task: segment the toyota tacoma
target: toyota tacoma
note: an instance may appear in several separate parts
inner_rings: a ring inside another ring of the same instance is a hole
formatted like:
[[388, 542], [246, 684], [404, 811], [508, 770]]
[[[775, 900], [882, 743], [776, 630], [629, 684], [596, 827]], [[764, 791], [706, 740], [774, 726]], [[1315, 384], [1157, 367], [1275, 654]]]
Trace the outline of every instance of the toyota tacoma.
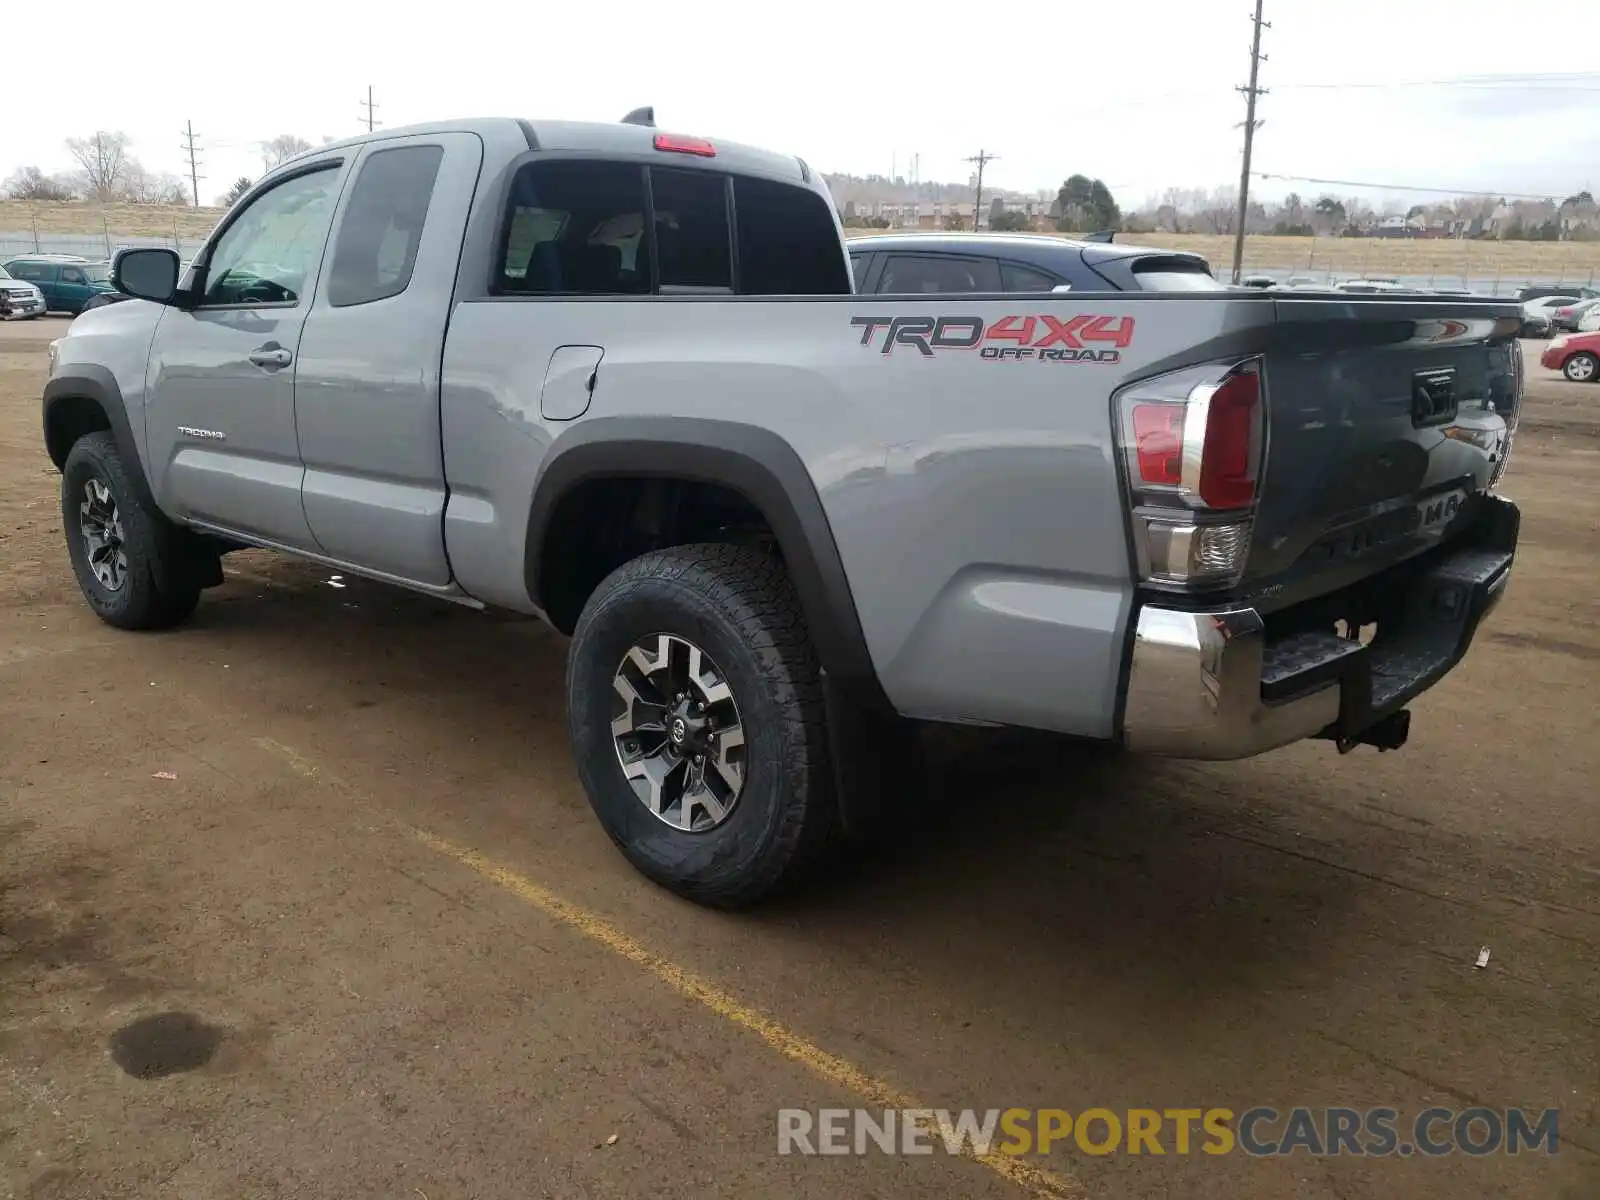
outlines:
[[660, 131], [645, 111], [617, 124], [483, 120], [388, 130], [304, 153], [265, 176], [232, 208], [185, 271], [168, 249], [123, 250], [113, 272], [124, 302], [85, 312], [53, 346], [43, 401], [44, 444], [59, 471], [66, 549], [88, 605], [114, 627], [149, 630], [185, 619], [232, 549], [264, 546], [464, 605], [526, 612], [571, 637], [565, 688], [576, 767], [600, 823], [634, 865], [661, 884], [709, 905], [746, 905], [796, 877], [910, 777], [894, 769], [919, 721], [1038, 728], [1175, 756], [1233, 760], [1313, 737], [1344, 750], [1405, 742], [1411, 702], [1457, 664], [1509, 578], [1519, 513], [1497, 493], [1520, 407], [1519, 308], [1490, 300], [1195, 289], [1169, 253], [1126, 246], [1096, 269], [1104, 285], [1033, 294], [854, 294], [838, 217], [821, 177], [796, 157]]

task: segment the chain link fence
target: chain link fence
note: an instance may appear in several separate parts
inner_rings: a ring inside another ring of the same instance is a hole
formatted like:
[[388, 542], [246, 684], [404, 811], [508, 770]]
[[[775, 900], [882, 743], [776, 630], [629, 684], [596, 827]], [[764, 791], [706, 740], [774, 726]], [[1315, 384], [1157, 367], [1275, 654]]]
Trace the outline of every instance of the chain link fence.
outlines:
[[61, 254], [78, 256], [92, 260], [108, 260], [117, 249], [136, 247], [165, 247], [175, 249], [185, 262], [199, 251], [205, 238], [176, 234], [165, 236], [120, 235], [108, 232], [100, 234], [71, 234], [0, 230], [0, 262], [24, 255], [39, 254]]

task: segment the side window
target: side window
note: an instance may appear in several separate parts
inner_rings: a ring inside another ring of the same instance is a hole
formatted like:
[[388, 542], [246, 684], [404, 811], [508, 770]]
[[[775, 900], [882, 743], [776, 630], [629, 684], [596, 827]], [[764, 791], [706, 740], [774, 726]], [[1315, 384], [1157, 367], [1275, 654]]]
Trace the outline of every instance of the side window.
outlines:
[[828, 202], [816, 192], [797, 186], [748, 177], [736, 177], [734, 186], [741, 293], [772, 295], [832, 295], [849, 293], [850, 282], [834, 214]]
[[77, 267], [62, 267], [59, 280], [63, 283], [83, 285], [87, 283], [87, 279], [82, 269]]
[[16, 263], [10, 268], [13, 278], [32, 281], [44, 281], [51, 278], [51, 270], [46, 264], [30, 263]]
[[930, 255], [891, 255], [887, 258], [877, 290], [878, 294], [917, 294], [998, 292], [1002, 291], [998, 266], [993, 260]]
[[1059, 283], [1056, 277], [1039, 270], [1012, 263], [1006, 263], [1001, 265], [1001, 273], [1005, 293], [1050, 293]]
[[733, 285], [727, 207], [727, 177], [714, 173], [651, 168], [650, 181], [654, 215], [660, 289], [732, 292]]
[[205, 289], [200, 301], [203, 306], [274, 304], [297, 304], [323, 250], [331, 220], [338, 170], [335, 164], [288, 179], [255, 199], [223, 233], [211, 252]]
[[440, 146], [408, 146], [374, 152], [365, 160], [355, 181], [336, 236], [327, 291], [328, 303], [334, 307], [354, 306], [396, 296], [409, 285], [443, 152]]
[[637, 165], [589, 161], [542, 161], [522, 165], [512, 183], [500, 265], [493, 291], [508, 294], [646, 294], [652, 290], [648, 253], [641, 253], [645, 208], [644, 169]]

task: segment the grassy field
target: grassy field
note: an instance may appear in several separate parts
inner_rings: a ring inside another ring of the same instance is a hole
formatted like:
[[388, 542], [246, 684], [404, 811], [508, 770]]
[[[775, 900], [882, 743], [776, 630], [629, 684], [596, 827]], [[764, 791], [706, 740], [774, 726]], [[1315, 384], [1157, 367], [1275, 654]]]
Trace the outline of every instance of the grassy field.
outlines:
[[[1318, 275], [1437, 275], [1441, 277], [1505, 278], [1552, 277], [1585, 282], [1600, 276], [1600, 242], [1504, 242], [1492, 241], [1251, 236], [1246, 239], [1244, 262], [1247, 268], [1303, 271]], [[1233, 237], [1190, 234], [1125, 234], [1118, 241], [1200, 253], [1218, 269], [1232, 265]], [[849, 230], [855, 236], [885, 231]]]
[[132, 236], [172, 236], [175, 230], [182, 238], [203, 237], [216, 223], [224, 211], [220, 208], [205, 207], [117, 204], [104, 205], [87, 202], [36, 202], [0, 200], [0, 230], [19, 233], [36, 229], [41, 236], [53, 234], [97, 234], [108, 232], [112, 238]]
[[[1257, 236], [1246, 239], [1245, 264], [1254, 269], [1298, 270], [1316, 274], [1436, 275], [1443, 277], [1505, 278], [1548, 277], [1588, 282], [1600, 275], [1600, 242], [1543, 243], [1448, 240], [1299, 238]], [[21, 233], [36, 228], [40, 235], [108, 233], [110, 237], [149, 236], [203, 237], [221, 217], [222, 208], [148, 205], [0, 201], [0, 231]], [[1199, 252], [1216, 267], [1231, 265], [1233, 242], [1224, 236], [1170, 234], [1152, 235], [1128, 234], [1123, 241]], [[879, 231], [851, 230], [853, 236]]]

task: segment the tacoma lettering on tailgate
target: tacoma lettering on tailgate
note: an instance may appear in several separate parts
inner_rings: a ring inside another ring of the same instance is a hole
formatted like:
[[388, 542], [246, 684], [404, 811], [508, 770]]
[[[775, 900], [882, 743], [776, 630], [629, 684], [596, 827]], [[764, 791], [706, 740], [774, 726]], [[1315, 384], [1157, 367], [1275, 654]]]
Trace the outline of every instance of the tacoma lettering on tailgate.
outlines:
[[851, 325], [861, 329], [860, 346], [873, 346], [875, 337], [882, 330], [880, 353], [890, 355], [896, 346], [908, 346], [931, 358], [939, 350], [978, 350], [982, 359], [996, 361], [1085, 362], [1116, 363], [1132, 339], [1136, 322], [1133, 317], [1077, 315], [1064, 320], [1049, 314], [1004, 316], [990, 323], [977, 316], [852, 316]]

